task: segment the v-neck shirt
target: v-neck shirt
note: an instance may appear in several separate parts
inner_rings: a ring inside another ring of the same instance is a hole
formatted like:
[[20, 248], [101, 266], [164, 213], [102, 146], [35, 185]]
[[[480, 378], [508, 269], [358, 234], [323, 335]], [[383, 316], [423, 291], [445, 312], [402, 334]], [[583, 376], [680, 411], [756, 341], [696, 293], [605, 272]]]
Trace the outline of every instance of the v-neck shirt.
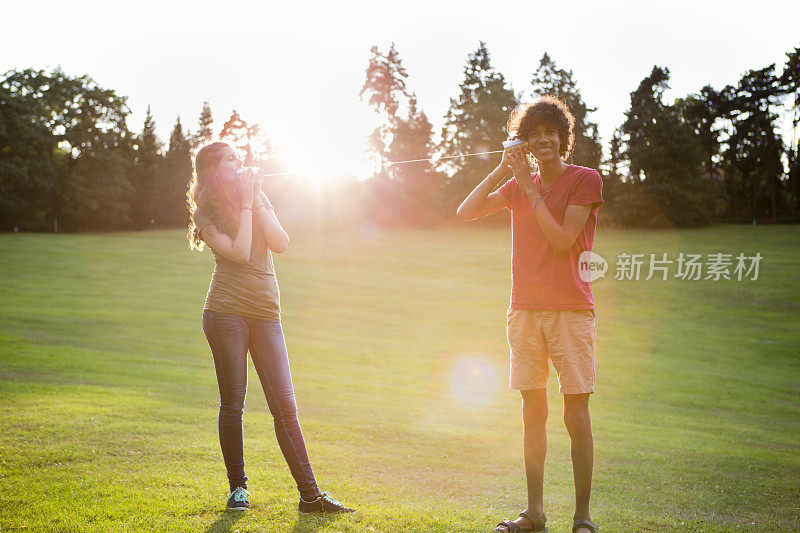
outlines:
[[593, 247], [599, 207], [604, 203], [602, 196], [602, 179], [596, 170], [570, 164], [567, 169], [546, 188], [542, 188], [539, 172], [532, 174], [533, 183], [542, 196], [542, 201], [557, 222], [561, 225], [568, 205], [589, 205], [591, 209], [589, 217], [574, 243], [566, 253], [558, 254], [543, 232], [531, 208], [531, 204], [514, 177], [497, 190], [508, 202], [506, 207], [512, 211], [512, 275], [511, 308], [531, 310], [559, 310], [594, 309], [594, 303], [591, 282], [582, 280], [579, 274], [579, 258], [581, 253]]

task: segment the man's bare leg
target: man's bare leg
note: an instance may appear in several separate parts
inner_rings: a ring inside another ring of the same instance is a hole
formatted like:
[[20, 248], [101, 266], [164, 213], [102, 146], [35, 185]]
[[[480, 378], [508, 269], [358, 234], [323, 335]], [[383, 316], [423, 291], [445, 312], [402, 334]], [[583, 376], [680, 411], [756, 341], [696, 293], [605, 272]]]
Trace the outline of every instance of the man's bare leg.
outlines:
[[[528, 497], [528, 505], [524, 513], [537, 521], [533, 524], [522, 516], [513, 521], [522, 528], [527, 529], [533, 525], [539, 526], [538, 518], [543, 515], [543, 477], [547, 444], [546, 431], [546, 421], [548, 416], [547, 389], [522, 390], [524, 435], [523, 439], [525, 468]], [[505, 532], [505, 526], [500, 526], [494, 531]]]
[[[571, 456], [575, 489], [576, 503], [575, 518], [591, 520], [589, 509], [593, 466], [593, 440], [589, 410], [589, 394], [565, 394], [564, 399], [564, 421], [571, 439]], [[579, 528], [576, 533], [592, 533], [588, 528]]]

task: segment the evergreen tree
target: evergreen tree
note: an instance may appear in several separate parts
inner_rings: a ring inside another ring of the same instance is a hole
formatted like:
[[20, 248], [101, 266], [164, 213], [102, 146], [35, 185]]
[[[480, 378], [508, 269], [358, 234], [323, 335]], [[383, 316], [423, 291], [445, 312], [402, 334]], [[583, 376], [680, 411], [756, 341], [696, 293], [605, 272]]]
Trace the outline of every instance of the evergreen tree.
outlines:
[[690, 95], [683, 99], [676, 100], [676, 106], [680, 109], [683, 116], [699, 138], [703, 148], [705, 163], [704, 161], [705, 172], [710, 178], [716, 174], [716, 166], [715, 161], [720, 153], [720, 130], [717, 124], [721, 113], [721, 95], [710, 86], [706, 85], [696, 94]]
[[609, 156], [606, 162], [604, 175], [610, 180], [619, 182], [623, 181], [624, 147], [622, 138], [623, 134], [621, 128], [617, 128], [613, 133], [609, 147]]
[[613, 133], [609, 145], [609, 156], [603, 163], [603, 168], [601, 175], [603, 181], [604, 213], [602, 219], [605, 224], [619, 226], [641, 226], [642, 211], [650, 206], [645, 205], [640, 209], [641, 204], [639, 190], [640, 185], [632, 180], [627, 175], [627, 163], [625, 159], [625, 147], [622, 128], [617, 128]]
[[239, 114], [235, 109], [228, 121], [223, 126], [220, 135], [220, 139], [228, 141], [239, 151], [244, 155], [244, 165], [251, 166], [266, 157], [269, 150], [269, 143], [262, 138], [259, 124], [249, 125]]
[[416, 97], [412, 92], [409, 101], [408, 118], [397, 118], [393, 128], [392, 139], [387, 151], [390, 161], [422, 160], [388, 167], [392, 181], [396, 182], [402, 209], [405, 213], [405, 222], [418, 224], [430, 222], [438, 218], [437, 193], [444, 176], [435, 171], [430, 161], [434, 147], [432, 139], [433, 129], [425, 113], [418, 109]]
[[723, 92], [725, 99], [723, 106], [732, 126], [724, 156], [728, 191], [732, 198], [731, 206], [734, 216], [741, 216], [748, 212], [754, 224], [760, 216], [768, 215], [774, 220], [778, 217], [780, 180], [783, 170], [782, 157], [783, 143], [776, 131], [777, 114], [772, 110], [777, 104], [782, 93], [782, 89], [774, 72], [774, 64], [762, 69], [751, 70], [744, 74], [736, 87], [728, 87]]
[[[409, 100], [408, 118], [395, 117], [391, 140], [388, 149], [388, 156], [391, 161], [404, 161], [430, 158], [433, 149], [432, 136], [432, 126], [424, 112], [418, 109], [416, 97], [413, 93]], [[422, 169], [426, 172], [431, 170], [431, 162], [421, 161], [416, 164], [397, 165], [390, 167], [390, 175], [395, 179], [402, 182], [408, 180], [410, 175], [407, 169]]]
[[792, 140], [788, 152], [788, 168], [790, 203], [793, 214], [800, 212], [800, 163], [798, 155], [800, 151], [800, 141], [796, 133], [798, 124], [800, 124], [800, 47], [796, 47], [792, 52], [787, 53], [787, 61], [780, 79], [783, 92], [789, 96], [789, 103], [792, 126]]
[[[459, 86], [459, 96], [450, 100], [450, 107], [444, 118], [439, 149], [441, 156], [448, 157], [470, 153], [502, 150], [502, 141], [507, 139], [506, 123], [511, 112], [517, 104], [516, 96], [502, 74], [496, 71], [491, 65], [490, 56], [485, 43], [481, 41], [477, 50], [469, 55], [464, 70], [464, 80]], [[442, 160], [441, 166], [450, 176], [442, 190], [442, 208], [445, 213], [455, 213], [455, 208], [466, 196], [499, 162], [499, 156], [460, 157]]]
[[572, 70], [565, 70], [558, 67], [546, 52], [540, 61], [540, 66], [533, 75], [531, 82], [535, 96], [554, 95], [564, 102], [571, 111], [575, 119], [574, 130], [574, 145], [571, 160], [575, 164], [592, 168], [598, 168], [602, 157], [602, 149], [599, 138], [598, 125], [587, 118], [590, 113], [595, 112], [597, 108], [589, 108], [583, 100], [573, 76]]
[[134, 196], [135, 200], [133, 214], [135, 227], [145, 227], [158, 221], [158, 205], [163, 194], [162, 158], [161, 153], [162, 145], [155, 132], [155, 122], [152, 116], [150, 106], [148, 105], [142, 131], [138, 138], [136, 145], [136, 152], [132, 183], [135, 190]]
[[212, 141], [214, 137], [213, 132], [213, 119], [209, 103], [208, 101], [204, 101], [202, 109], [198, 121], [198, 129], [197, 134], [192, 137], [193, 147], [198, 147]]
[[393, 42], [386, 54], [382, 53], [377, 45], [370, 49], [372, 55], [367, 66], [365, 81], [359, 93], [360, 100], [366, 100], [368, 104], [379, 116], [379, 124], [368, 137], [368, 151], [375, 156], [379, 177], [389, 178], [386, 164], [389, 157], [389, 146], [392, 142], [398, 126], [400, 107], [408, 107], [411, 97], [407, 90], [405, 81], [408, 76]]
[[191, 159], [191, 149], [188, 137], [184, 132], [179, 116], [178, 116], [170, 137], [169, 146], [164, 158], [163, 172], [164, 178], [164, 193], [159, 204], [159, 215], [158, 219], [162, 225], [172, 227], [185, 226], [188, 221], [188, 214], [186, 199], [186, 195], [192, 172]]
[[649, 147], [648, 139], [649, 129], [657, 123], [657, 119], [666, 114], [666, 108], [663, 102], [663, 93], [668, 88], [669, 70], [664, 68], [654, 67], [650, 75], [642, 81], [636, 91], [631, 94], [631, 108], [625, 113], [626, 119], [622, 127], [623, 134], [627, 136], [627, 148], [626, 155], [630, 163], [630, 173], [633, 180], [638, 181], [643, 178], [643, 161], [647, 155], [641, 151], [646, 151]]
[[659, 208], [655, 211], [648, 210], [639, 214], [638, 224], [649, 226], [673, 225], [678, 226], [696, 226], [708, 223], [713, 213], [706, 182], [700, 180], [703, 161], [703, 151], [699, 138], [687, 123], [677, 107], [666, 104], [663, 100], [663, 93], [668, 87], [669, 73], [668, 69], [655, 66], [649, 76], [645, 78], [631, 95], [631, 106], [621, 130], [627, 137], [627, 156], [633, 181], [639, 185], [634, 187]]
[[409, 96], [405, 82], [408, 76], [393, 42], [387, 53], [383, 55], [378, 46], [373, 46], [370, 51], [372, 55], [366, 70], [366, 78], [359, 95], [362, 100], [366, 98], [369, 106], [379, 113], [384, 113], [389, 120], [396, 117], [399, 109]]
[[369, 140], [369, 151], [376, 157], [378, 170], [370, 199], [373, 205], [367, 206], [371, 218], [386, 223], [416, 224], [429, 222], [436, 217], [436, 193], [440, 177], [428, 160], [388, 166], [387, 161], [427, 160], [431, 158], [433, 149], [432, 126], [425, 113], [418, 109], [416, 96], [408, 91], [405, 81], [408, 76], [393, 43], [385, 55], [376, 45], [371, 50], [372, 56], [367, 67], [365, 82], [359, 94], [378, 115], [380, 123], [371, 134]]

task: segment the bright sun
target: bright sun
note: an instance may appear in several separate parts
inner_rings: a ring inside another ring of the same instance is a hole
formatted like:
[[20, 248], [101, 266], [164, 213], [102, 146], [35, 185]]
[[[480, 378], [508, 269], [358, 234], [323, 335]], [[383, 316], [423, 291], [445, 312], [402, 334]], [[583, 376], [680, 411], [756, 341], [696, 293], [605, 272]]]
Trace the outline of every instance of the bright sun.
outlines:
[[363, 180], [371, 176], [374, 172], [366, 156], [367, 137], [374, 127], [375, 115], [360, 102], [354, 100], [350, 106], [323, 106], [309, 105], [307, 119], [298, 119], [295, 109], [277, 111], [272, 109], [271, 120], [265, 121], [267, 131], [277, 154], [291, 172], [302, 174], [310, 183], [320, 187], [335, 186], [337, 182], [356, 179]]
[[352, 179], [364, 180], [372, 174], [368, 164], [363, 157], [363, 147], [344, 144], [340, 147], [335, 145], [321, 147], [315, 146], [310, 148], [307, 143], [303, 145], [281, 146], [278, 150], [281, 157], [287, 164], [290, 172], [296, 172], [312, 184], [318, 186], [333, 186], [339, 181], [354, 180]]

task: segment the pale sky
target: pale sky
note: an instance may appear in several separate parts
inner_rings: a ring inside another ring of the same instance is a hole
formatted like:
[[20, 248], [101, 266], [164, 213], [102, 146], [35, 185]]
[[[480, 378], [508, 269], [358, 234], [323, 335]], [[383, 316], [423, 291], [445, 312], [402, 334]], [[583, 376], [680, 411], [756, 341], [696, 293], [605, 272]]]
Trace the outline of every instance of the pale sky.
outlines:
[[779, 73], [789, 51], [800, 44], [800, 1], [641, 1], [505, 2], [488, 9], [487, 2], [430, 0], [310, 2], [109, 1], [55, 2], [49, 0], [5, 3], [0, 24], [0, 71], [30, 67], [50, 69], [58, 65], [69, 75], [89, 74], [101, 85], [129, 97], [131, 130], [139, 132], [147, 105], [151, 105], [161, 140], [167, 142], [177, 115], [194, 132], [203, 100], [209, 100], [218, 130], [235, 107], [246, 121], [258, 123], [296, 168], [357, 172], [363, 157], [365, 138], [375, 125], [375, 116], [358, 98], [372, 44], [385, 50], [394, 42], [409, 75], [407, 82], [438, 134], [451, 97], [457, 96], [467, 55], [485, 40], [495, 66], [518, 92], [529, 92], [531, 76], [545, 50], [563, 68], [572, 69], [586, 103], [599, 109], [591, 118], [599, 124], [604, 145], [624, 118], [630, 94], [655, 64], [668, 67], [672, 75], [669, 101], [710, 84], [717, 88], [737, 81], [745, 71], [777, 63]]

